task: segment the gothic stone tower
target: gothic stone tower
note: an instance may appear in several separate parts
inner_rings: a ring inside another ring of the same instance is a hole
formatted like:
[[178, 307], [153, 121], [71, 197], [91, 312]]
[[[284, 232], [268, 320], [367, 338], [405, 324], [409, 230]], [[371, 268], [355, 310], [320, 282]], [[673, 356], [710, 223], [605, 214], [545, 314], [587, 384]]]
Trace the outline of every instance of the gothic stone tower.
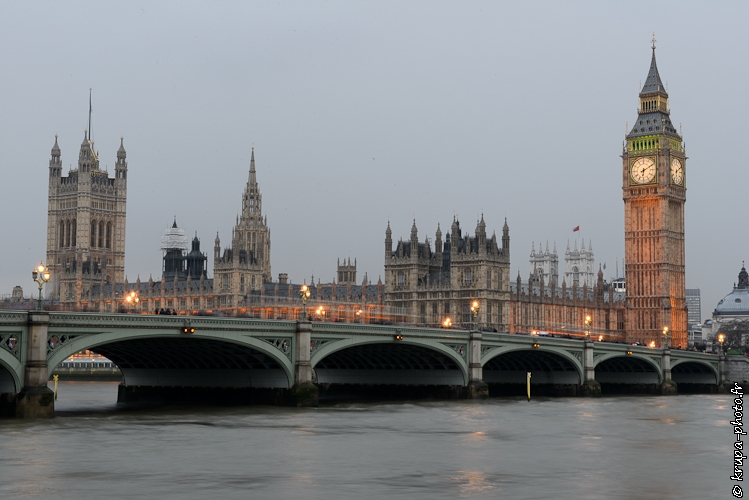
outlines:
[[623, 197], [625, 208], [625, 236], [627, 315], [627, 333], [629, 341], [662, 344], [664, 327], [668, 327], [672, 346], [687, 346], [687, 314], [685, 296], [684, 204], [686, 199], [686, 156], [682, 138], [671, 123], [668, 95], [662, 83], [656, 65], [654, 44], [652, 58], [647, 79], [639, 95], [638, 117], [631, 131], [627, 136], [623, 152]]
[[218, 298], [218, 307], [241, 307], [245, 296], [252, 290], [259, 290], [263, 283], [271, 281], [270, 248], [270, 230], [267, 226], [267, 218], [263, 217], [261, 209], [262, 196], [259, 191], [256, 175], [254, 153], [254, 146], [251, 155], [249, 178], [242, 199], [242, 210], [232, 234], [232, 245], [224, 250], [223, 257], [221, 253], [220, 240], [217, 233], [214, 249], [214, 290]]
[[49, 165], [48, 216], [47, 241], [47, 264], [50, 269], [52, 286], [48, 288], [49, 296], [60, 300], [65, 309], [86, 308], [91, 288], [94, 284], [119, 283], [124, 282], [126, 200], [127, 184], [127, 162], [122, 137], [115, 164], [115, 178], [110, 178], [107, 171], [100, 170], [98, 155], [94, 149], [94, 144], [85, 131], [79, 154], [77, 169], [69, 171], [67, 176], [62, 175], [61, 153], [56, 136]]

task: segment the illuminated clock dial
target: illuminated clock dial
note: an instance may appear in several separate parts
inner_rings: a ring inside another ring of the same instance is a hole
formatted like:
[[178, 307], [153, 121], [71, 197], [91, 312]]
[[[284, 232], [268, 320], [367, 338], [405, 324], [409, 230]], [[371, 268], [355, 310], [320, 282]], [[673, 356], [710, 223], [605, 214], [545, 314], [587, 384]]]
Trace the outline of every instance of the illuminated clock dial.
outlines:
[[630, 170], [630, 174], [633, 181], [638, 184], [643, 184], [651, 182], [654, 180], [656, 173], [656, 165], [652, 158], [640, 158], [632, 163]]
[[684, 167], [680, 159], [675, 158], [671, 159], [670, 172], [673, 183], [678, 185], [682, 185], [684, 181]]

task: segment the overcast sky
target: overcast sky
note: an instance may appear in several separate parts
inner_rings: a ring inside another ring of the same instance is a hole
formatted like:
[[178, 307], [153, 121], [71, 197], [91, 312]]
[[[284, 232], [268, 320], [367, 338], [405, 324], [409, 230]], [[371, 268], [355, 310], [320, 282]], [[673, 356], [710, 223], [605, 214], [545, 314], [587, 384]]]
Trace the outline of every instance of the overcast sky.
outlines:
[[357, 258], [360, 282], [366, 272], [374, 283], [383, 272], [385, 229], [389, 219], [395, 240], [408, 236], [415, 217], [420, 239], [433, 238], [438, 221], [446, 233], [455, 214], [471, 236], [482, 211], [490, 234], [508, 220], [511, 239], [511, 273], [528, 279], [531, 242], [556, 243], [561, 263], [568, 238], [592, 239], [597, 264], [606, 263], [606, 279], [613, 277], [624, 252], [621, 153], [626, 124], [635, 122], [638, 93], [650, 67], [650, 39], [655, 31], [659, 72], [669, 90], [673, 124], [682, 125], [688, 154], [686, 220], [687, 287], [702, 289], [703, 320], [732, 286], [748, 252], [746, 222], [748, 81], [749, 4], [742, 2], [350, 2], [4, 2], [0, 4], [0, 58], [2, 62], [0, 130], [1, 201], [0, 294], [9, 294], [15, 284], [33, 294], [30, 271], [46, 254], [48, 163], [56, 132], [66, 172], [75, 162], [87, 123], [89, 88], [93, 88], [93, 135], [102, 165], [112, 171], [121, 134], [129, 160], [126, 273], [130, 280], [161, 277], [160, 237], [175, 215], [190, 237], [197, 231], [212, 274], [213, 242], [217, 232], [227, 246], [248, 175], [251, 146], [255, 145], [257, 176], [272, 237], [271, 258], [273, 276], [286, 271], [295, 283], [314, 275], [329, 283], [335, 276], [337, 258]]

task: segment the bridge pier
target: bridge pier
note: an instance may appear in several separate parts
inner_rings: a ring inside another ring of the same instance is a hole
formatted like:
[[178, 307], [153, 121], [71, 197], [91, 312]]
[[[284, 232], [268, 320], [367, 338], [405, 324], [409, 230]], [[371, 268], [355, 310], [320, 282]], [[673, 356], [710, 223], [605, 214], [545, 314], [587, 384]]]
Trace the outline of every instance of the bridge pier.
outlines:
[[54, 392], [46, 386], [49, 378], [47, 360], [47, 345], [49, 318], [49, 312], [35, 311], [28, 314], [28, 334], [27, 355], [24, 376], [24, 386], [16, 398], [15, 405], [15, 414], [17, 418], [52, 418], [54, 414]]
[[465, 395], [466, 399], [477, 399], [489, 397], [489, 387], [483, 380], [483, 370], [481, 362], [481, 353], [482, 333], [479, 331], [471, 331], [469, 335], [469, 347], [468, 351], [469, 355], [469, 381]]
[[319, 398], [319, 391], [317, 386], [313, 382], [312, 369], [310, 359], [310, 348], [312, 324], [308, 321], [297, 321], [296, 325], [295, 342], [295, 351], [294, 384], [288, 392], [288, 402], [289, 406], [303, 407], [318, 406]]
[[601, 396], [601, 387], [599, 382], [595, 378], [594, 355], [594, 343], [591, 339], [587, 338], [584, 342], [583, 364], [584, 372], [584, 378], [582, 386], [582, 395], [588, 397], [597, 397]]
[[669, 348], [664, 346], [661, 364], [663, 375], [663, 381], [661, 385], [661, 395], [674, 395], [678, 394], [677, 385], [672, 379], [671, 375], [670, 350]]

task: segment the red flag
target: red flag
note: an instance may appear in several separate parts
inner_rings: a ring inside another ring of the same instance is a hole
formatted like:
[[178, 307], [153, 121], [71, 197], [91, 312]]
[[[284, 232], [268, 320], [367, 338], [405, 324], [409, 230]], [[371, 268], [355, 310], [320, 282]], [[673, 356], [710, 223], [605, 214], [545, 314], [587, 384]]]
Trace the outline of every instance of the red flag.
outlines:
[[580, 230], [580, 226], [579, 225], [577, 226], [574, 228], [573, 227], [573, 232], [576, 232]]

